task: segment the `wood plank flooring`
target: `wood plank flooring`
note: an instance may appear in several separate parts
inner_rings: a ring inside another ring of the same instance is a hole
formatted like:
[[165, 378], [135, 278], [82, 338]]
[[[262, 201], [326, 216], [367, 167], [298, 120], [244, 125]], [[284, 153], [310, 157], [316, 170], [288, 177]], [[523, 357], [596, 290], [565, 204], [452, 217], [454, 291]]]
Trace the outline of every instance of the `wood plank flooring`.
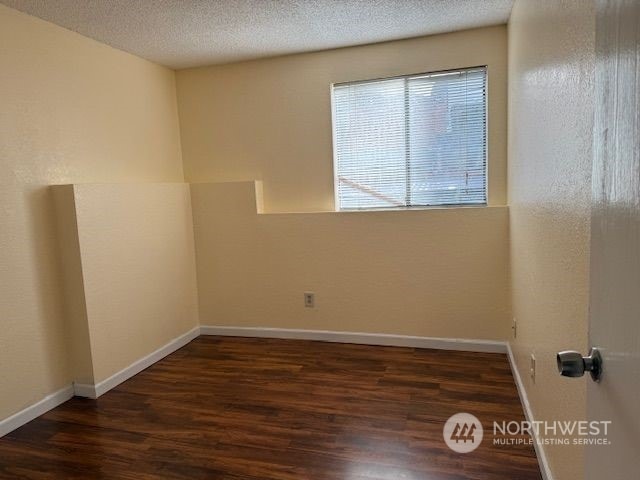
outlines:
[[[96, 400], [75, 398], [0, 439], [0, 479], [86, 479], [367, 480], [541, 479], [534, 451], [531, 445], [511, 446], [492, 445], [492, 421], [525, 420], [506, 355], [288, 340], [217, 337], [201, 337]], [[454, 413], [469, 412], [480, 418], [486, 431], [479, 449], [464, 455], [449, 450], [442, 438], [443, 423]]]

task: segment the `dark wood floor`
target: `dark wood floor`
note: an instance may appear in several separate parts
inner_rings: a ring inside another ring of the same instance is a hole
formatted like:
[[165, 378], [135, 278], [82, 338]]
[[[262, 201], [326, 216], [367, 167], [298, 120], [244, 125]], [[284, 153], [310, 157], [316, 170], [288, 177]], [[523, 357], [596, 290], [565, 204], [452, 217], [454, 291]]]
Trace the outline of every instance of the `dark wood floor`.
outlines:
[[[0, 478], [41, 479], [201, 479], [366, 480], [541, 479], [532, 446], [493, 446], [491, 422], [525, 419], [505, 355], [338, 344], [304, 341], [211, 337], [201, 337], [95, 401], [75, 398], [0, 439]], [[449, 450], [442, 439], [442, 426], [450, 415], [466, 411], [479, 417], [485, 428], [485, 439], [476, 451], [462, 455]]]

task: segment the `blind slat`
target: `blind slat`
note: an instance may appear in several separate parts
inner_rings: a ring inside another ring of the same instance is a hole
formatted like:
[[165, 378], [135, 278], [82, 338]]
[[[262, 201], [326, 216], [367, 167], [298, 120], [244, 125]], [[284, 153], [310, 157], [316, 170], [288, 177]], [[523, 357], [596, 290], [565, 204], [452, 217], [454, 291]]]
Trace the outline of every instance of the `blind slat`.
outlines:
[[333, 113], [338, 202], [340, 210], [458, 204], [463, 205], [486, 204], [486, 146], [487, 142], [486, 93], [486, 66], [453, 71], [333, 85]]

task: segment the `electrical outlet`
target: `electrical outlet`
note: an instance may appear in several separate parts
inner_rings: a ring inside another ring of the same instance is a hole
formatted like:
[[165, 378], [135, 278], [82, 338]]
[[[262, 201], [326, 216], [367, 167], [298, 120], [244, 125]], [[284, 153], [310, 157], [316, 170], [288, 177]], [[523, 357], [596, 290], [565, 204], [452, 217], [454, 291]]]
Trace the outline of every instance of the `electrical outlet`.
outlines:
[[535, 384], [536, 372], [536, 359], [534, 355], [535, 354], [531, 354], [530, 361], [530, 374], [531, 378]]
[[314, 308], [315, 304], [315, 293], [313, 292], [304, 292], [304, 303], [305, 307], [310, 308]]
[[517, 319], [514, 317], [512, 320], [512, 326], [513, 338], [517, 338]]

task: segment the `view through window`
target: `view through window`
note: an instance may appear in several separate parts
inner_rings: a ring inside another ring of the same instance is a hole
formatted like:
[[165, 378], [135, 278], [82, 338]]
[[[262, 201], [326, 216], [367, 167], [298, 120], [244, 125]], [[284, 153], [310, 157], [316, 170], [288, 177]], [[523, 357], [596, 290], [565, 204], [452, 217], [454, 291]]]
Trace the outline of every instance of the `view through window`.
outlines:
[[412, 75], [378, 80], [337, 84], [333, 85], [333, 115], [336, 183], [338, 207], [342, 210], [357, 209], [404, 208], [440, 205], [463, 205], [486, 204], [487, 135], [486, 66], [451, 71]]

